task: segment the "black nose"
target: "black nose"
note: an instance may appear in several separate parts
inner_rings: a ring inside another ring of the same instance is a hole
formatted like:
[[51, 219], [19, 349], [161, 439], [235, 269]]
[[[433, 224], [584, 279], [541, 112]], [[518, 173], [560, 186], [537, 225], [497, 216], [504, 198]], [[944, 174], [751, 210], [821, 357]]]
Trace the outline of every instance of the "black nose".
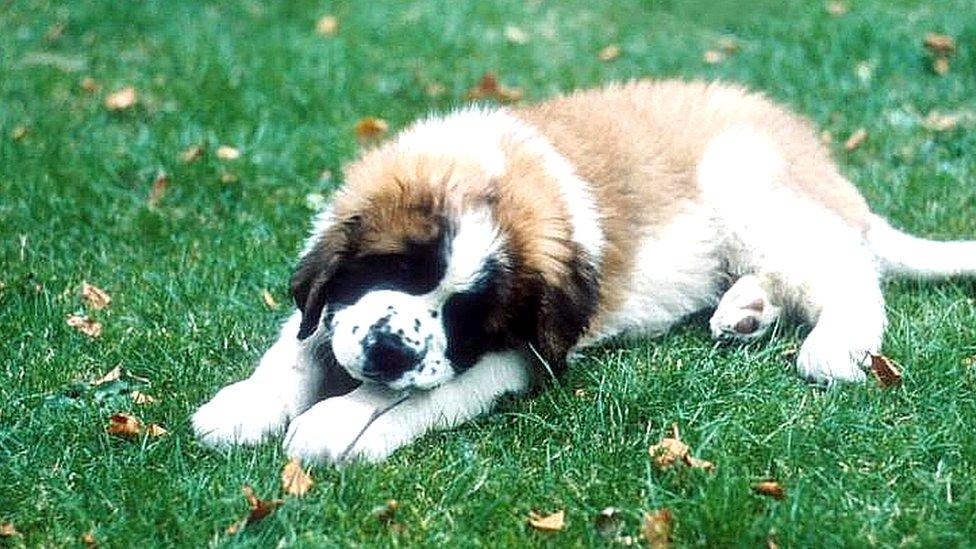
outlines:
[[363, 369], [363, 373], [366, 377], [382, 381], [392, 381], [398, 378], [406, 371], [414, 367], [420, 361], [420, 356], [410, 348], [403, 343], [400, 337], [389, 332], [379, 331], [369, 338], [365, 355], [366, 360]]

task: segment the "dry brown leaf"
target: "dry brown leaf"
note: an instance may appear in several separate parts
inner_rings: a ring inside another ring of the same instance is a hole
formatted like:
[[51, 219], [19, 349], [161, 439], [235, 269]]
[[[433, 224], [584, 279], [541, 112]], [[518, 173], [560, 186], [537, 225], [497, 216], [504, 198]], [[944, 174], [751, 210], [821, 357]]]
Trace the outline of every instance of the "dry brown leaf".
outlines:
[[135, 417], [128, 414], [120, 413], [116, 413], [109, 418], [110, 423], [105, 430], [108, 434], [124, 437], [134, 437], [140, 435], [142, 431], [142, 425]]
[[505, 39], [510, 43], [522, 45], [528, 42], [528, 34], [522, 29], [513, 25], [506, 25], [504, 32]]
[[703, 55], [703, 59], [706, 63], [711, 64], [717, 64], [722, 62], [727, 58], [723, 52], [716, 50], [706, 50]]
[[149, 206], [153, 208], [157, 206], [167, 191], [169, 184], [169, 179], [166, 173], [161, 171], [153, 181], [150, 190], [149, 196], [147, 201]]
[[148, 436], [155, 437], [159, 437], [167, 434], [168, 430], [159, 425], [154, 423], [146, 427], [145, 431]]
[[301, 462], [298, 458], [292, 458], [284, 467], [281, 476], [283, 490], [288, 494], [298, 496], [303, 496], [311, 489], [314, 484], [313, 480], [309, 473], [303, 469]]
[[101, 334], [102, 330], [102, 326], [100, 323], [85, 316], [75, 315], [70, 315], [66, 321], [68, 325], [76, 329], [82, 333], [92, 338], [98, 338]]
[[134, 403], [139, 405], [154, 404], [157, 400], [156, 398], [150, 395], [143, 393], [139, 391], [133, 391], [131, 394]]
[[962, 117], [958, 114], [945, 114], [938, 111], [931, 111], [926, 117], [923, 122], [923, 126], [928, 129], [933, 131], [940, 132], [951, 131], [957, 127]]
[[184, 163], [191, 163], [202, 157], [205, 151], [204, 147], [197, 145], [193, 145], [182, 151], [179, 156], [180, 161]]
[[524, 92], [519, 88], [506, 86], [500, 83], [494, 72], [486, 72], [475, 86], [469, 90], [466, 96], [468, 100], [481, 100], [490, 99], [505, 103], [516, 102], [522, 98]]
[[86, 306], [98, 310], [102, 309], [108, 306], [112, 301], [109, 294], [103, 290], [84, 281], [81, 286], [81, 296]]
[[825, 8], [828, 14], [837, 17], [845, 15], [849, 10], [849, 6], [845, 2], [839, 1], [830, 1], [826, 3]]
[[642, 533], [648, 546], [657, 549], [665, 548], [671, 546], [671, 534], [673, 523], [673, 518], [669, 508], [660, 508], [660, 509], [646, 513], [645, 514], [642, 521]]
[[272, 513], [283, 504], [283, 500], [278, 499], [268, 500], [262, 500], [256, 496], [252, 488], [248, 485], [243, 485], [242, 490], [247, 500], [251, 507], [250, 511], [244, 522], [244, 526], [260, 521]]
[[941, 76], [945, 76], [949, 72], [950, 68], [949, 59], [945, 56], [938, 56], [933, 62], [932, 69], [937, 75]]
[[236, 160], [240, 158], [241, 154], [239, 150], [233, 147], [225, 145], [220, 145], [216, 151], [216, 157], [221, 160], [229, 161]]
[[332, 15], [325, 15], [318, 19], [316, 23], [316, 32], [321, 35], [326, 36], [333, 36], [337, 33], [338, 27], [338, 19]]
[[702, 469], [711, 472], [715, 470], [715, 464], [712, 462], [693, 457], [689, 455], [686, 455], [684, 461], [686, 465], [692, 468]]
[[137, 100], [137, 95], [136, 91], [133, 87], [129, 86], [115, 92], [107, 96], [104, 101], [106, 108], [113, 111], [118, 111], [130, 108], [136, 104]]
[[388, 123], [384, 119], [370, 116], [362, 118], [356, 122], [354, 128], [357, 138], [362, 142], [369, 142], [379, 139], [387, 133], [389, 129]]
[[11, 537], [19, 535], [19, 533], [12, 522], [4, 522], [0, 524], [0, 538]]
[[605, 47], [599, 51], [598, 55], [598, 59], [602, 61], [607, 62], [611, 61], [619, 57], [621, 53], [621, 49], [618, 45], [614, 44], [610, 44]]
[[848, 151], [852, 151], [856, 149], [868, 139], [868, 132], [863, 128], [859, 128], [847, 138], [844, 144], [844, 149]]
[[271, 309], [278, 309], [278, 304], [270, 292], [266, 289], [262, 289], [262, 298], [266, 306]]
[[879, 385], [883, 388], [888, 388], [900, 385], [902, 380], [901, 371], [892, 360], [885, 356], [878, 354], [870, 354], [871, 364], [871, 370]]
[[928, 32], [923, 39], [924, 46], [931, 52], [938, 55], [948, 55], [954, 52], [956, 48], [956, 46], [954, 38], [948, 35], [932, 32]]
[[770, 480], [757, 483], [753, 487], [753, 491], [758, 494], [781, 500], [786, 498], [786, 489], [779, 482]]
[[10, 132], [10, 138], [14, 141], [18, 141], [24, 138], [27, 134], [29, 130], [28, 126], [24, 125], [19, 125]]
[[532, 528], [540, 531], [553, 532], [560, 531], [565, 528], [565, 510], [560, 510], [548, 515], [541, 515], [533, 511], [529, 513], [528, 523]]
[[121, 364], [113, 368], [102, 376], [90, 382], [90, 386], [98, 386], [110, 382], [115, 381], [121, 378], [123, 374], [123, 369]]
[[398, 501], [391, 499], [376, 507], [370, 513], [373, 518], [378, 521], [385, 524], [391, 524], [395, 520], [396, 512], [399, 507]]
[[649, 450], [650, 455], [654, 458], [654, 463], [658, 468], [663, 469], [670, 467], [678, 460], [684, 461], [690, 449], [688, 445], [685, 444], [676, 438], [664, 438], [659, 442], [651, 446]]
[[97, 541], [92, 532], [87, 532], [81, 536], [81, 540], [84, 545], [89, 549], [93, 549], [98, 547]]
[[96, 92], [100, 89], [100, 85], [92, 77], [86, 76], [80, 81], [80, 86], [84, 92], [91, 94]]

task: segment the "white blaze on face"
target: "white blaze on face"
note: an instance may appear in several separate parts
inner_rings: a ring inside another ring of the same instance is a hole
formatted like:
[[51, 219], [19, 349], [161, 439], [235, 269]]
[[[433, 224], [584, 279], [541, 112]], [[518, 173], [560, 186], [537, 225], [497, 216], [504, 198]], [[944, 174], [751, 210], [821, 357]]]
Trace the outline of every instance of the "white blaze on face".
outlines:
[[504, 262], [501, 250], [503, 239], [488, 210], [480, 209], [461, 214], [450, 244], [443, 278], [435, 289], [423, 295], [411, 295], [397, 290], [377, 290], [368, 292], [354, 304], [336, 312], [331, 321], [332, 346], [336, 359], [353, 377], [364, 381], [369, 378], [365, 373], [370, 346], [378, 332], [392, 336], [407, 350], [419, 358], [418, 363], [395, 379], [386, 381], [391, 388], [399, 390], [408, 388], [431, 389], [452, 378], [456, 374], [446, 355], [448, 346], [447, 333], [444, 327], [444, 306], [451, 297], [471, 289], [479, 283], [489, 259]]

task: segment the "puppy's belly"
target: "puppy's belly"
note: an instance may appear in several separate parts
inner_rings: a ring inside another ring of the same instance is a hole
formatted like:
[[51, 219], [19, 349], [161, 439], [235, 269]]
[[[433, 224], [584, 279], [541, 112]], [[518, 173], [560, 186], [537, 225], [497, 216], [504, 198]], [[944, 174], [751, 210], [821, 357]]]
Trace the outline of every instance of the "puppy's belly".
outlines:
[[581, 346], [595, 343], [603, 339], [616, 336], [653, 336], [661, 334], [690, 314], [716, 306], [727, 279], [724, 269], [721, 233], [706, 208], [700, 206], [675, 218], [664, 229], [643, 237], [629, 274], [623, 276], [618, 288], [610, 288], [619, 292], [618, 306], [601, 314], [594, 323], [592, 331], [584, 337]]

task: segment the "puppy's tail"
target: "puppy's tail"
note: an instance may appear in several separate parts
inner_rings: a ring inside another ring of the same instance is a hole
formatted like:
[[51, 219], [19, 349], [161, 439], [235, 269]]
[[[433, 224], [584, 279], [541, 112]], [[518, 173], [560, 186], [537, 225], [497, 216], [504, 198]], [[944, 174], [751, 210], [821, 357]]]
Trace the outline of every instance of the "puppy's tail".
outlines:
[[936, 241], [919, 238], [893, 228], [882, 218], [874, 216], [866, 236], [869, 247], [877, 257], [884, 276], [903, 276], [927, 279], [960, 276], [976, 277], [976, 241]]

